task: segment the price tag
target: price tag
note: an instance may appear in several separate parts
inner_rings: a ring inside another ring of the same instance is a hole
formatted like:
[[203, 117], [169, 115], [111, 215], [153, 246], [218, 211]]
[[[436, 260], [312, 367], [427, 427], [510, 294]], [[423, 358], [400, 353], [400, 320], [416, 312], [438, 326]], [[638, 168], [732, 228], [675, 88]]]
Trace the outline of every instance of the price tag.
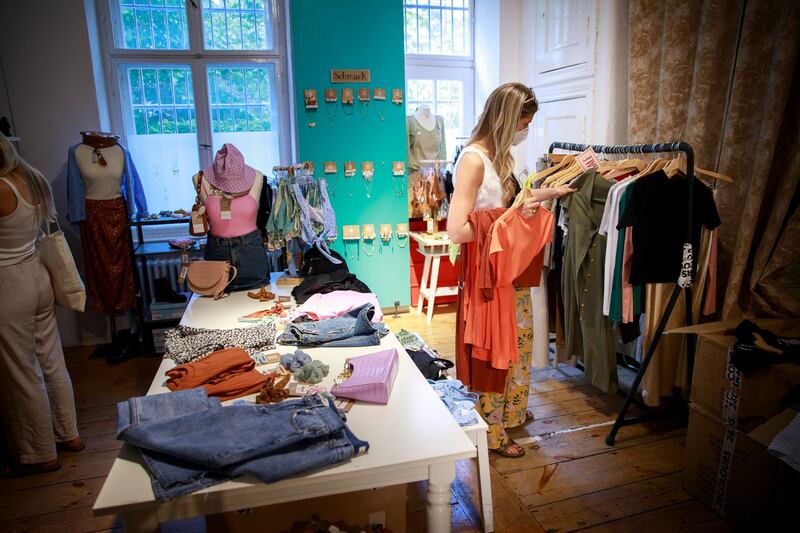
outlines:
[[220, 215], [222, 220], [231, 220], [231, 203], [232, 199], [227, 196], [223, 196], [220, 201], [221, 206], [220, 209]]
[[595, 168], [599, 167], [600, 162], [597, 155], [590, 146], [588, 149], [576, 156], [576, 160], [577, 160], [582, 169], [587, 170], [591, 168]]
[[192, 235], [204, 235], [207, 231], [205, 215], [205, 206], [203, 205], [195, 204], [191, 212], [191, 223]]

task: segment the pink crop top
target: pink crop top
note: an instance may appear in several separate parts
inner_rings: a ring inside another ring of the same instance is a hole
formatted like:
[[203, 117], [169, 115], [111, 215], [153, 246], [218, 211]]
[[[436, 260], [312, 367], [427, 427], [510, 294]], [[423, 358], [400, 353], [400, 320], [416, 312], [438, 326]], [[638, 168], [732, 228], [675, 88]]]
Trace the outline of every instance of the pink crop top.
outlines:
[[204, 184], [207, 194], [204, 204], [205, 204], [211, 232], [214, 236], [224, 238], [240, 237], [257, 229], [258, 202], [250, 193], [233, 198], [231, 202], [231, 219], [221, 219], [221, 197], [208, 194], [208, 186], [204, 179]]

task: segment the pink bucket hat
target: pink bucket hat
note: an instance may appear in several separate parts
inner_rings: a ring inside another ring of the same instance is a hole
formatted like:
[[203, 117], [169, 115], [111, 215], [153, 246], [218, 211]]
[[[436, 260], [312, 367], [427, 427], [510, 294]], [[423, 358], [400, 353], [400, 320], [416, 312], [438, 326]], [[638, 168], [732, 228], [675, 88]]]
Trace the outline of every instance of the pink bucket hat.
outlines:
[[216, 154], [213, 164], [203, 171], [206, 179], [213, 187], [230, 194], [237, 194], [244, 193], [250, 190], [255, 180], [256, 170], [244, 163], [244, 158], [240, 151], [232, 144], [226, 143]]

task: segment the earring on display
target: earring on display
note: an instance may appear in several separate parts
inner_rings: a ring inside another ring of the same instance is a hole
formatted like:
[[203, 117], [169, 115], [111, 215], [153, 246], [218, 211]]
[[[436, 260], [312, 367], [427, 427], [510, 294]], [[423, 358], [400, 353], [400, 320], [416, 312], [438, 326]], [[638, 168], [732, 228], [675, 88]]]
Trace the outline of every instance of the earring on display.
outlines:
[[[351, 161], [344, 162], [344, 170], [345, 178], [347, 179], [351, 178], [355, 176], [356, 170], [355, 162]], [[348, 187], [349, 198], [352, 199], [352, 187]]]
[[373, 183], [374, 167], [373, 162], [369, 161], [361, 162], [362, 176], [364, 183], [367, 199], [371, 198], [371, 191]]

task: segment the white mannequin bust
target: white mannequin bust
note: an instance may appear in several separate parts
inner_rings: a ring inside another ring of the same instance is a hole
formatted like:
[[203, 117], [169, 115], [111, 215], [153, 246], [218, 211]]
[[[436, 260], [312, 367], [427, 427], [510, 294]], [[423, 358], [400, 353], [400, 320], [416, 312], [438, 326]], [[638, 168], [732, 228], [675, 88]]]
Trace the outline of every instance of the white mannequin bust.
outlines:
[[423, 104], [418, 107], [414, 113], [414, 117], [419, 123], [422, 127], [428, 130], [433, 130], [436, 126], [437, 118], [432, 112], [430, 106], [426, 104]]
[[124, 171], [125, 157], [122, 148], [118, 145], [97, 149], [108, 165], [102, 166], [94, 153], [94, 148], [86, 144], [79, 144], [75, 150], [75, 156], [76, 162], [84, 181], [84, 185], [87, 199], [98, 200], [108, 200], [117, 198], [122, 196], [122, 178]]

